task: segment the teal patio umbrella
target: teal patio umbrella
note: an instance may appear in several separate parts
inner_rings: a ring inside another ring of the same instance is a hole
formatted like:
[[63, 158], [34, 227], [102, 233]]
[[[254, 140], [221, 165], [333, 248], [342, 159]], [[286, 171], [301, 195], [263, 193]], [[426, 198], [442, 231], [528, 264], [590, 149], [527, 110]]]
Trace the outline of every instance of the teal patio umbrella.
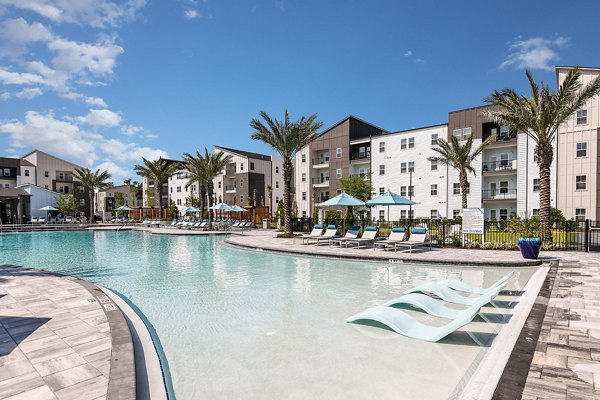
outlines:
[[50, 219], [49, 216], [48, 217], [50, 211], [58, 211], [58, 209], [52, 206], [48, 205], [39, 209], [41, 211], [46, 211], [46, 217], [48, 220]]
[[123, 205], [119, 207], [113, 210], [116, 211], [121, 211], [125, 212], [126, 211], [128, 213], [133, 210], [133, 209], [127, 206], [127, 205]]
[[[361, 200], [354, 197], [345, 193], [342, 193], [324, 202], [318, 204], [318, 207], [346, 207], [346, 212], [348, 207], [355, 206], [365, 206], [365, 202], [361, 201]], [[343, 224], [342, 229], [345, 230], [345, 216], [342, 220]]]
[[221, 202], [221, 203], [216, 204], [209, 208], [209, 209], [213, 210], [217, 210], [231, 212], [233, 208], [225, 203]]
[[409, 206], [417, 204], [416, 202], [399, 195], [388, 190], [388, 191], [369, 200], [366, 203], [367, 206], [377, 206], [381, 205], [384, 206], [388, 206], [388, 221], [389, 219], [389, 206], [396, 206], [407, 205]]

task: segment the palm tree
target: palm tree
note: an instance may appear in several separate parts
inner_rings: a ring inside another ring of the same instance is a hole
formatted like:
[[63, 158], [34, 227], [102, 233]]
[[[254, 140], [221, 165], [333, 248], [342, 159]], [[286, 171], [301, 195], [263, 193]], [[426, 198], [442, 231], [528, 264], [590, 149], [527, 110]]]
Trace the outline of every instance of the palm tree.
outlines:
[[501, 91], [495, 91], [488, 97], [483, 100], [490, 105], [499, 106], [499, 110], [486, 111], [485, 115], [498, 123], [527, 134], [535, 143], [534, 155], [539, 168], [540, 188], [540, 207], [539, 214], [543, 229], [543, 242], [552, 243], [552, 237], [550, 211], [550, 171], [554, 153], [553, 146], [559, 127], [563, 124], [592, 97], [600, 93], [600, 76], [584, 86], [580, 83], [581, 72], [576, 68], [569, 71], [560, 87], [555, 91], [551, 91], [549, 87], [542, 83], [536, 83], [530, 71], [525, 71], [529, 82], [531, 92], [529, 96], [518, 94], [514, 89], [505, 89]]
[[322, 127], [323, 123], [316, 120], [318, 114], [314, 114], [307, 118], [303, 116], [298, 120], [294, 122], [290, 122], [288, 111], [285, 109], [284, 120], [280, 121], [273, 119], [265, 112], [261, 110], [260, 114], [266, 125], [257, 119], [252, 119], [250, 125], [255, 131], [252, 135], [252, 139], [260, 140], [268, 144], [276, 151], [280, 154], [283, 159], [284, 203], [284, 213], [285, 235], [293, 235], [291, 223], [291, 183], [293, 171], [293, 166], [292, 161], [298, 151], [305, 147], [316, 138], [316, 131]]
[[474, 161], [495, 138], [491, 136], [483, 142], [477, 148], [473, 150], [473, 139], [470, 135], [467, 140], [462, 143], [458, 140], [456, 136], [452, 135], [449, 142], [439, 138], [436, 145], [431, 149], [439, 155], [428, 157], [428, 161], [435, 161], [441, 164], [453, 167], [459, 172], [460, 189], [462, 197], [462, 208], [468, 208], [467, 198], [468, 184], [468, 178], [467, 173], [470, 172], [476, 174], [473, 164]]
[[207, 173], [208, 166], [207, 159], [202, 156], [199, 151], [196, 151], [196, 156], [186, 153], [183, 154], [184, 167], [189, 174], [189, 179], [186, 188], [189, 188], [192, 184], [196, 183], [198, 186], [200, 201], [200, 214], [204, 219], [204, 211], [206, 207], [207, 185]]
[[152, 161], [142, 158], [143, 165], [135, 165], [134, 170], [138, 175], [153, 181], [156, 189], [154, 195], [157, 200], [160, 212], [160, 218], [162, 218], [162, 191], [164, 183], [168, 182], [168, 179], [182, 166], [178, 163], [168, 162], [162, 158]]
[[[204, 158], [206, 161], [206, 179], [205, 183], [207, 188], [208, 204], [209, 210], [213, 206], [214, 188], [213, 180], [223, 172], [227, 164], [231, 163], [233, 159], [232, 155], [221, 152], [210, 154], [205, 147], [205, 154]], [[209, 211], [209, 220], [208, 224], [209, 230], [212, 230], [212, 212]]]
[[92, 223], [94, 222], [95, 210], [94, 198], [95, 194], [95, 189], [102, 189], [110, 186], [112, 184], [106, 182], [112, 175], [107, 171], [101, 171], [98, 169], [94, 172], [88, 168], [76, 168], [75, 170], [74, 175], [88, 191], [90, 206], [90, 219]]

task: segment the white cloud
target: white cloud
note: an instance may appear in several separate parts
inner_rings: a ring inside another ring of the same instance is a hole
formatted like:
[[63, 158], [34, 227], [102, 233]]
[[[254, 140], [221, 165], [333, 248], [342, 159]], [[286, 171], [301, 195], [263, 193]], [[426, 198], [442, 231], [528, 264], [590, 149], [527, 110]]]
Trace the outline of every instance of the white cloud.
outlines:
[[99, 169], [102, 171], [107, 170], [111, 175], [111, 179], [116, 180], [121, 180], [126, 179], [132, 176], [132, 172], [110, 161], [106, 161], [99, 164], [92, 169], [94, 170]]
[[143, 131], [143, 128], [141, 127], [136, 126], [132, 125], [125, 125], [121, 126], [121, 133], [127, 136], [133, 136], [137, 134], [138, 133]]
[[119, 114], [107, 109], [91, 109], [87, 115], [82, 117], [78, 117], [75, 119], [79, 122], [94, 126], [113, 127], [117, 126], [121, 123], [121, 118], [120, 114]]
[[518, 39], [509, 44], [509, 49], [510, 53], [504, 61], [500, 64], [499, 69], [504, 69], [509, 67], [513, 67], [519, 69], [534, 69], [551, 70], [554, 62], [560, 59], [559, 55], [557, 50], [568, 45], [571, 39], [562, 36], [554, 39], [548, 39], [541, 37], [532, 38], [524, 40]]
[[38, 88], [25, 88], [20, 91], [14, 94], [15, 97], [19, 99], [31, 99], [35, 97], [39, 96], [43, 94], [42, 90]]
[[420, 58], [416, 58], [415, 61], [417, 63], [424, 63], [425, 61], [424, 59]]
[[28, 73], [14, 72], [8, 71], [4, 69], [0, 69], [0, 82], [6, 85], [23, 85], [44, 84], [44, 78], [38, 74]]
[[48, 43], [48, 48], [58, 53], [52, 60], [53, 66], [59, 70], [74, 74], [81, 74], [85, 72], [89, 72], [94, 75], [108, 75], [112, 74], [116, 63], [117, 56], [123, 53], [124, 49], [119, 46], [107, 41], [95, 44], [81, 43], [59, 38]]
[[64, 0], [0, 0], [0, 6], [10, 7], [33, 12], [55, 23], [72, 23], [82, 25], [87, 25], [98, 28], [102, 28], [108, 26], [118, 26], [121, 22], [133, 19], [139, 10], [145, 6], [147, 0], [132, 0], [115, 2], [107, 0], [78, 0], [74, 1]]
[[186, 10], [184, 14], [185, 18], [190, 20], [195, 19], [200, 17], [200, 14], [195, 10]]
[[52, 37], [52, 33], [42, 24], [38, 22], [30, 24], [22, 18], [4, 20], [0, 26], [0, 34], [3, 40], [2, 49], [3, 54], [14, 58], [23, 54], [26, 50], [28, 44], [34, 42], [44, 42], [49, 41]]
[[85, 97], [85, 100], [86, 104], [93, 106], [101, 107], [106, 108], [107, 106], [106, 102], [101, 98], [99, 97]]
[[411, 57], [413, 55], [412, 50], [408, 50], [404, 53], [404, 57]]

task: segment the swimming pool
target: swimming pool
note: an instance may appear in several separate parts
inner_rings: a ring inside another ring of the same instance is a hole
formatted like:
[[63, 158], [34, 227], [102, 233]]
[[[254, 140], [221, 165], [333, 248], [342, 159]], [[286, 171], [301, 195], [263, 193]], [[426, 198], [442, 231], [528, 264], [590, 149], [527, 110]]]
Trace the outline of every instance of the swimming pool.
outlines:
[[[116, 290], [126, 296], [142, 310], [157, 330], [169, 362], [177, 399], [220, 398], [326, 398], [330, 399], [373, 398], [447, 398], [485, 350], [465, 335], [458, 334], [440, 343], [427, 343], [406, 338], [387, 330], [344, 323], [345, 318], [370, 306], [381, 304], [417, 283], [447, 278], [458, 278], [479, 286], [487, 286], [506, 273], [506, 268], [468, 268], [346, 261], [298, 257], [237, 249], [224, 245], [220, 236], [163, 236], [131, 231], [43, 232], [0, 235], [0, 262], [26, 266], [74, 275]], [[489, 337], [500, 328], [501, 324], [475, 322], [465, 328]], [[523, 288], [534, 268], [518, 268], [511, 284], [513, 289]]]

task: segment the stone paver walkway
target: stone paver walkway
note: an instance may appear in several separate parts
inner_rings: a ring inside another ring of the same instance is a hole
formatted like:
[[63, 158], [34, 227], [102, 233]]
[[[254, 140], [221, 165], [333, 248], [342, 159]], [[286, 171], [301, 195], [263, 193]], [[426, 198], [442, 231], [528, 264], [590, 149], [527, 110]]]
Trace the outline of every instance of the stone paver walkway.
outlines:
[[31, 270], [0, 265], [0, 399], [18, 400], [56, 399], [65, 400], [106, 399], [111, 365], [111, 333], [107, 317], [101, 304], [88, 290], [78, 283], [66, 278]]
[[600, 399], [600, 253], [573, 253], [557, 252], [561, 259], [556, 278], [524, 390], [522, 398], [527, 400], [548, 399]]

